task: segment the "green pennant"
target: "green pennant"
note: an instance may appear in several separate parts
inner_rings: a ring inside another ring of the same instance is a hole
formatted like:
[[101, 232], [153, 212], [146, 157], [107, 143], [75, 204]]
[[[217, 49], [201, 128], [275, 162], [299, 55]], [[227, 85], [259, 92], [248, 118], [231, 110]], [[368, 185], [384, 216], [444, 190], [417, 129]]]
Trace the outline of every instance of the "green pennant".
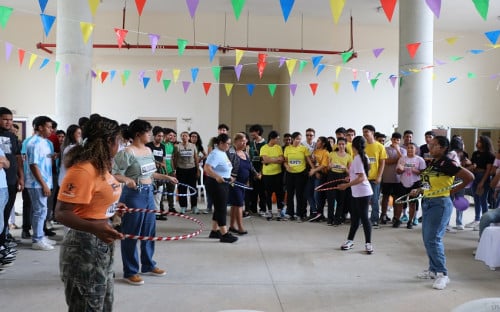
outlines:
[[239, 19], [240, 16], [246, 0], [231, 0], [232, 5], [236, 20], [240, 20]]
[[178, 49], [178, 55], [181, 56], [183, 55], [187, 45], [188, 41], [184, 39], [177, 39]]
[[219, 82], [220, 76], [221, 67], [219, 66], [213, 66], [212, 68], [212, 72], [216, 81]]
[[57, 74], [60, 68], [60, 61], [56, 61], [55, 68], [55, 70], [56, 74]]
[[464, 58], [461, 56], [452, 56], [451, 55], [450, 60], [454, 61], [458, 61]]
[[348, 51], [350, 52], [344, 52], [340, 55], [342, 56], [343, 64], [347, 63], [353, 54], [353, 51]]
[[129, 76], [130, 78], [131, 71], [129, 70], [124, 70], [123, 75], [123, 76], [126, 82], [127, 80], [128, 82]]
[[475, 73], [469, 72], [468, 74], [468, 78], [472, 79], [477, 77]]
[[269, 84], [268, 87], [270, 93], [273, 98], [277, 87], [277, 85], [275, 84]]
[[171, 83], [171, 80], [163, 80], [163, 83], [164, 91], [167, 91]]
[[4, 29], [5, 29], [6, 25], [10, 18], [12, 11], [13, 13], [13, 8], [2, 6], [0, 6], [0, 26]]
[[373, 89], [374, 89], [378, 81], [378, 79], [371, 79], [370, 82], [371, 85]]
[[299, 63], [299, 72], [301, 73], [307, 64], [309, 62], [305, 60], [300, 60]]
[[486, 22], [488, 13], [489, 5], [489, 0], [475, 0], [471, 1], [473, 2], [476, 8], [476, 9], [482, 18], [483, 18]]

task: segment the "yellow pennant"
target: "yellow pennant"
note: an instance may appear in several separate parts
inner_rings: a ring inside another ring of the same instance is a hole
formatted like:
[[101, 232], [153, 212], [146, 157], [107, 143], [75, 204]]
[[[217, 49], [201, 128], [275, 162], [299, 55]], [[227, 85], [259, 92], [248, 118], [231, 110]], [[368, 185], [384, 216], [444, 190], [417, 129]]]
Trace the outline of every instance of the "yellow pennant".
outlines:
[[226, 83], [224, 84], [227, 96], [229, 96], [230, 95], [234, 84], [232, 83]]
[[446, 42], [451, 45], [455, 44], [458, 38], [456, 37], [449, 37], [451, 38], [446, 38]]
[[94, 28], [94, 24], [85, 22], [80, 22], [80, 26], [84, 42], [85, 43], [87, 43], [89, 39], [92, 34]]
[[330, 4], [332, 15], [334, 19], [334, 23], [337, 24], [340, 17], [344, 8], [345, 2], [345, 0], [330, 0]]
[[176, 83], [179, 77], [180, 73], [181, 70], [179, 69], [173, 69], [173, 77], [174, 83]]
[[236, 65], [240, 65], [239, 64], [244, 54], [244, 50], [242, 50], [236, 49], [235, 51]]
[[335, 91], [336, 94], [337, 92], [337, 95], [339, 90], [340, 84], [339, 82], [335, 82], [333, 83], [333, 87]]
[[340, 67], [342, 66], [336, 66], [336, 79], [340, 78], [339, 77], [339, 73], [340, 74], [342, 68]]
[[39, 55], [33, 54], [31, 54], [31, 55], [28, 68], [31, 69], [36, 60], [38, 56]]
[[88, 0], [89, 6], [92, 16], [95, 16], [96, 12], [101, 0]]
[[289, 74], [290, 78], [292, 76], [294, 69], [296, 65], [297, 61], [296, 59], [289, 59], [285, 61]]

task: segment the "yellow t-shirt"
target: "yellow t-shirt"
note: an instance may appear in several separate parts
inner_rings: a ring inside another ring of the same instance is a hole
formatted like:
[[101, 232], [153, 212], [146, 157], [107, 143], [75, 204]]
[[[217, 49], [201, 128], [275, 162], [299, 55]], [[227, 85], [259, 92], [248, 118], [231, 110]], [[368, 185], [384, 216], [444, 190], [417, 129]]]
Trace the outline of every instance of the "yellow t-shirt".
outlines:
[[330, 164], [332, 164], [332, 168], [330, 169], [332, 172], [339, 173], [346, 173], [352, 161], [352, 157], [351, 155], [347, 153], [343, 156], [339, 156], [337, 152], [330, 152], [329, 155]]
[[454, 180], [454, 176], [461, 170], [461, 167], [457, 166], [452, 160], [446, 157], [444, 157], [438, 160], [433, 160], [425, 170], [420, 174], [422, 183], [422, 187], [424, 188], [424, 196], [429, 198], [436, 197], [450, 196], [450, 189], [446, 189], [453, 184]]
[[[352, 148], [352, 143], [350, 142], [346, 142], [346, 146], [345, 148], [347, 153], [351, 155], [351, 159], [353, 155]], [[336, 145], [338, 144], [334, 144], [332, 148], [334, 152], [336, 150], [338, 146]]]
[[291, 173], [299, 173], [305, 170], [307, 162], [306, 161], [306, 157], [310, 156], [309, 150], [306, 146], [302, 145], [296, 146], [290, 145], [285, 148], [284, 156], [290, 168], [289, 171]]
[[375, 142], [370, 144], [366, 144], [365, 152], [367, 157], [368, 157], [370, 164], [370, 168], [368, 176], [368, 180], [376, 180], [376, 179], [378, 175], [379, 164], [379, 160], [386, 159], [387, 159], [387, 156], [385, 148], [382, 144], [378, 142]]
[[316, 149], [313, 153], [315, 166], [317, 167], [322, 166], [324, 167], [322, 171], [324, 173], [326, 173], [328, 170], [329, 161], [328, 152], [326, 149]]
[[[262, 146], [260, 150], [260, 157], [265, 156], [273, 158], [278, 157], [283, 155], [282, 147], [277, 144], [273, 145], [272, 147], [267, 144], [263, 146]], [[270, 163], [268, 164], [263, 164], [262, 170], [262, 174], [265, 175], [275, 175], [281, 173], [282, 169], [282, 168], [281, 164], [275, 163]]]

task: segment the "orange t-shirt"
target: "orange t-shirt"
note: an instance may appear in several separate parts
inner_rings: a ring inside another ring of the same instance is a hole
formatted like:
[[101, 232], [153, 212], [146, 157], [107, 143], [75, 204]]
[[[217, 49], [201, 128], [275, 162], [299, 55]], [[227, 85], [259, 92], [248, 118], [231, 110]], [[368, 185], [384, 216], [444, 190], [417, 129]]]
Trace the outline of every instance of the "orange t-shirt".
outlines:
[[90, 162], [85, 162], [73, 166], [68, 169], [60, 187], [58, 200], [75, 205], [74, 213], [80, 217], [86, 219], [105, 219], [114, 215], [119, 198], [121, 194], [121, 186], [117, 180], [109, 173], [105, 174], [104, 179]]

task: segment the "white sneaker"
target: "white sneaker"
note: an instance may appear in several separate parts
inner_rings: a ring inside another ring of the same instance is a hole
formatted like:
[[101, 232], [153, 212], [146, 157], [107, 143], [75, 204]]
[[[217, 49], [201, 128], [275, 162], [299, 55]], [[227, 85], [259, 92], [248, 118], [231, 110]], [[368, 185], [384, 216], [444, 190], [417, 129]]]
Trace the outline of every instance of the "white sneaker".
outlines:
[[473, 227], [473, 231], [479, 231], [480, 229], [479, 224]]
[[471, 222], [465, 225], [465, 228], [473, 228], [477, 225], [479, 225], [479, 221], [475, 221]]
[[49, 245], [53, 245], [52, 246], [56, 245], [56, 241], [50, 239], [46, 236], [45, 235], [42, 239], [43, 242]]
[[459, 230], [464, 230], [464, 225], [456, 225], [456, 229]]
[[373, 247], [371, 243], [366, 243], [365, 246], [365, 250], [367, 254], [372, 254], [374, 250], [373, 251]]
[[436, 275], [436, 279], [433, 285], [433, 288], [436, 289], [441, 290], [445, 289], [450, 280], [449, 280], [448, 276], [446, 276], [442, 273], [437, 273]]
[[54, 248], [53, 246], [46, 243], [42, 240], [39, 241], [35, 243], [32, 243], [32, 249], [37, 250], [41, 250], [46, 251], [53, 250]]
[[352, 240], [348, 240], [341, 245], [341, 250], [347, 250], [352, 249], [354, 244]]
[[452, 227], [448, 225], [446, 228], [446, 232], [451, 233], [455, 233], [458, 231], [452, 228]]
[[435, 279], [436, 277], [436, 273], [432, 272], [428, 270], [425, 270], [417, 274], [417, 278], [422, 279]]

